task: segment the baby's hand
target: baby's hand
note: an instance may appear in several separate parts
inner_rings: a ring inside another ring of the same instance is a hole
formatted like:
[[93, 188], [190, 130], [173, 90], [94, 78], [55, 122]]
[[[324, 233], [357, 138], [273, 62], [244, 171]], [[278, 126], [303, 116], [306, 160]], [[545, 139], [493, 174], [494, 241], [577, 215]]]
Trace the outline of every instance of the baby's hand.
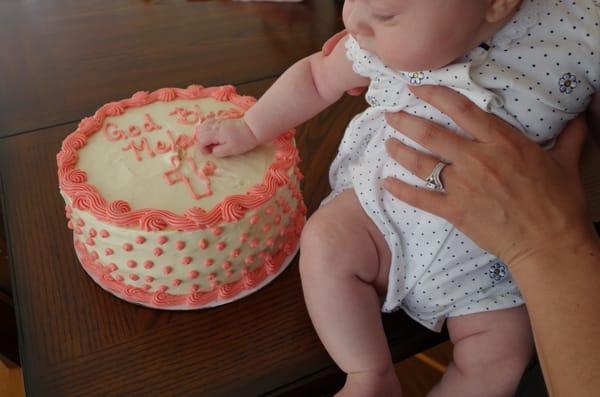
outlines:
[[206, 120], [196, 127], [195, 132], [197, 147], [205, 154], [211, 153], [217, 157], [223, 157], [232, 156], [245, 153], [255, 148], [258, 144], [257, 138], [242, 118], [232, 119], [216, 119], [212, 118]]

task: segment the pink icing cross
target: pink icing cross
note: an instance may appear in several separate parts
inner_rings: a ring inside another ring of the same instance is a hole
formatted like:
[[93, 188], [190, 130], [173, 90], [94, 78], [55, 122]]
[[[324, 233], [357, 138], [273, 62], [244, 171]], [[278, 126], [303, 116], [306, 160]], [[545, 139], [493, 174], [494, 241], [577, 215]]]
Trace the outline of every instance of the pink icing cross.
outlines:
[[[208, 160], [200, 170], [194, 158], [189, 157], [185, 158], [179, 154], [172, 156], [170, 160], [173, 168], [165, 172], [163, 176], [169, 185], [172, 185], [176, 183], [183, 182], [190, 193], [195, 200], [199, 200], [203, 197], [210, 196], [212, 192], [210, 184], [209, 176], [214, 174], [216, 167], [214, 163]], [[183, 174], [180, 168], [183, 161], [187, 161], [196, 176], [204, 182], [206, 188], [204, 192], [199, 193], [194, 190], [189, 177]]]

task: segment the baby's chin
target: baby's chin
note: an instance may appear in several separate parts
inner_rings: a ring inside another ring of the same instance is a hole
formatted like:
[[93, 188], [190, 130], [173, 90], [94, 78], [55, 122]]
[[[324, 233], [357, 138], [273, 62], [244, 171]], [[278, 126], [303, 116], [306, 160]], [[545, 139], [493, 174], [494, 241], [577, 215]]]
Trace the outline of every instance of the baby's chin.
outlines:
[[440, 69], [449, 65], [453, 63], [458, 57], [453, 57], [449, 56], [445, 58], [429, 59], [420, 60], [410, 59], [400, 59], [391, 60], [382, 59], [386, 65], [394, 70], [397, 70], [407, 72], [416, 72], [428, 70], [433, 70]]

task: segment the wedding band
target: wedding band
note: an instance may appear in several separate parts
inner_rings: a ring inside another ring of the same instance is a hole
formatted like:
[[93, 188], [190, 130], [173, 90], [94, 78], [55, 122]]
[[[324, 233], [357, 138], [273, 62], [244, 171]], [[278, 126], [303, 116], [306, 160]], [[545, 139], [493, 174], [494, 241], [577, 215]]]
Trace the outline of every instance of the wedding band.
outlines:
[[440, 178], [440, 176], [445, 166], [448, 164], [440, 161], [436, 165], [430, 175], [425, 179], [426, 187], [440, 192], [445, 192], [443, 184]]

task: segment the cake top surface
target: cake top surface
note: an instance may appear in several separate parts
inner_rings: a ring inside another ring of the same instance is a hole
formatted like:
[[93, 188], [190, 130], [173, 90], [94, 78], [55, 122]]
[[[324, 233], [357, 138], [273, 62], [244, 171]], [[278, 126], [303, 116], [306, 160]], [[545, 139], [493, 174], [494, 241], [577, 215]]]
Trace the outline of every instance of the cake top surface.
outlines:
[[190, 230], [211, 226], [223, 221], [228, 222], [241, 218], [248, 209], [255, 208], [272, 197], [278, 187], [288, 182], [288, 175], [299, 159], [293, 140], [293, 131], [284, 134], [274, 141], [241, 156], [218, 158], [200, 153], [195, 147], [194, 126], [205, 118], [238, 118], [256, 101], [252, 98], [238, 95], [232, 86], [208, 88], [192, 85], [186, 89], [166, 88], [151, 92], [138, 92], [130, 98], [104, 105], [91, 117], [82, 120], [77, 129], [65, 139], [57, 158], [61, 192], [69, 198], [73, 207], [91, 212], [99, 219], [119, 226], [136, 227], [146, 230], [161, 230], [167, 228]]

